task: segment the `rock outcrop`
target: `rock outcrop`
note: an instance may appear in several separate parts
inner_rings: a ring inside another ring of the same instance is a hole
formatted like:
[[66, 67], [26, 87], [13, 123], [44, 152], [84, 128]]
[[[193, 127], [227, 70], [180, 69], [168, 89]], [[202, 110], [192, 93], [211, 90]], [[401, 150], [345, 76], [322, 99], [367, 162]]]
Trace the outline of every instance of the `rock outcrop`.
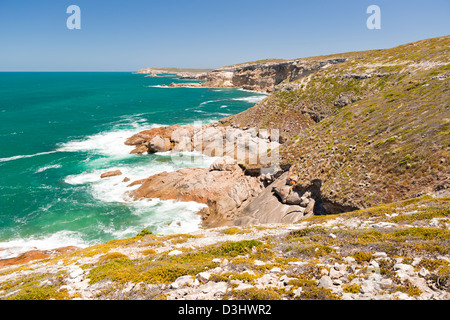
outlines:
[[138, 74], [145, 74], [151, 77], [156, 77], [159, 75], [175, 74], [178, 78], [183, 79], [202, 80], [206, 80], [208, 72], [213, 71], [210, 69], [197, 69], [175, 68], [144, 68], [137, 71]]
[[202, 153], [206, 155], [220, 157], [227, 156], [237, 160], [238, 162], [248, 164], [256, 164], [258, 163], [269, 166], [277, 159], [277, 151], [280, 146], [277, 131], [269, 132], [266, 130], [257, 130], [253, 128], [247, 128], [245, 130], [228, 126], [220, 126], [216, 123], [197, 127], [190, 125], [181, 126], [177, 125], [156, 128], [140, 132], [127, 139], [124, 144], [136, 146], [130, 153], [137, 154], [163, 152], [169, 151], [178, 152], [194, 151]]
[[240, 64], [220, 68], [204, 74], [195, 76], [185, 76], [179, 77], [184, 79], [189, 78], [197, 80], [206, 80], [205, 82], [199, 83], [171, 83], [168, 87], [219, 87], [240, 88], [258, 91], [273, 92], [279, 84], [286, 81], [289, 82], [296, 80], [334, 64], [345, 62], [346, 58], [335, 58], [333, 59], [310, 61], [305, 61], [301, 59], [260, 63], [260, 62]]
[[174, 172], [163, 172], [137, 182], [142, 185], [128, 194], [134, 199], [155, 198], [166, 200], [193, 201], [207, 205], [209, 209], [201, 211], [204, 226], [211, 227], [215, 227], [229, 224], [235, 214], [240, 208], [250, 201], [263, 190], [264, 186], [262, 182], [257, 178], [244, 175], [244, 172], [232, 158], [221, 159], [212, 164], [210, 169], [198, 168], [187, 168], [178, 170]]
[[346, 62], [346, 58], [337, 58], [318, 61], [305, 61], [301, 59], [282, 62], [250, 63], [219, 68], [207, 74], [207, 81], [203, 84], [206, 86], [215, 86], [236, 87], [251, 90], [271, 92], [275, 91], [276, 86], [284, 81], [290, 82], [299, 79], [328, 66], [339, 63]]

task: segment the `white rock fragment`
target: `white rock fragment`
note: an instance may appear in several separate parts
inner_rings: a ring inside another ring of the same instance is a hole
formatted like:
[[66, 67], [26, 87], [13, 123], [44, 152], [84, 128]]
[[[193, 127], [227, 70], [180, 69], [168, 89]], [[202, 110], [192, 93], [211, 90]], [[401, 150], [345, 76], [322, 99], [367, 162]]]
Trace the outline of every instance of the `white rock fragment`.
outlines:
[[418, 271], [419, 276], [423, 277], [424, 278], [428, 276], [429, 274], [430, 276], [430, 272], [426, 269], [423, 266], [419, 272]]
[[281, 268], [277, 267], [273, 267], [270, 271], [270, 272], [275, 273], [280, 273], [281, 272]]
[[378, 258], [387, 258], [387, 253], [385, 252], [375, 252], [373, 255]]
[[356, 263], [356, 259], [352, 257], [348, 256], [346, 257], [345, 258], [344, 256], [343, 261], [349, 264], [353, 264]]
[[202, 272], [198, 274], [197, 274], [196, 278], [201, 282], [206, 283], [204, 282], [208, 282], [211, 275], [211, 273], [207, 272]]
[[325, 289], [329, 289], [333, 287], [333, 283], [332, 280], [329, 276], [325, 275], [321, 277], [317, 286]]
[[171, 256], [177, 255], [181, 255], [183, 252], [179, 250], [173, 250], [169, 252], [168, 255]]

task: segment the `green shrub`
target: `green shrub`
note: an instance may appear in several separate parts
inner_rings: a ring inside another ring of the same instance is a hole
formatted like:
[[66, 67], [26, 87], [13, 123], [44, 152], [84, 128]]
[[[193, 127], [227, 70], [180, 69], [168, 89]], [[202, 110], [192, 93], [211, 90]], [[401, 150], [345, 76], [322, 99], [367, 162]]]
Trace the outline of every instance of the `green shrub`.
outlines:
[[250, 253], [253, 247], [261, 246], [263, 243], [259, 241], [255, 240], [244, 240], [237, 242], [226, 242], [219, 246], [209, 250], [209, 253], [215, 256], [235, 257], [239, 255], [244, 255]]
[[343, 286], [343, 291], [347, 293], [352, 293], [356, 294], [360, 292], [361, 286], [362, 285], [356, 284], [348, 284]]
[[153, 233], [153, 232], [145, 228], [143, 229], [142, 229], [140, 233], [137, 234], [138, 237], [142, 237], [146, 235], [152, 235]]
[[239, 290], [232, 290], [231, 293], [232, 297], [239, 300], [281, 300], [282, 298], [280, 294], [273, 289], [267, 288], [263, 289], [253, 288], [247, 288], [249, 289]]
[[359, 251], [355, 253], [354, 252], [353, 256], [355, 259], [359, 264], [363, 264], [364, 262], [368, 262], [374, 258], [374, 257], [371, 253], [362, 251]]

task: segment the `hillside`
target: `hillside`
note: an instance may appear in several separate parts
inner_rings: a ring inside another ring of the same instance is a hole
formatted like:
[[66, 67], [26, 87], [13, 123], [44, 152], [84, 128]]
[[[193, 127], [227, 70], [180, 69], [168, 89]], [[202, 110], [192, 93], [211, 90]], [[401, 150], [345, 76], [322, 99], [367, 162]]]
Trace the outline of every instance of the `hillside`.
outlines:
[[314, 216], [295, 224], [271, 224], [263, 226], [232, 227], [203, 230], [190, 234], [157, 236], [144, 230], [134, 238], [113, 241], [57, 256], [50, 253], [46, 259], [27, 264], [0, 269], [0, 299], [16, 300], [117, 299], [141, 300], [145, 299], [190, 300], [202, 299], [209, 300], [233, 299], [242, 300], [323, 300], [356, 299], [449, 300], [450, 296], [449, 218], [450, 198], [434, 198], [428, 196], [397, 203], [339, 215]]
[[[221, 124], [262, 129], [279, 129], [285, 143], [281, 148], [282, 161], [292, 166], [292, 179], [298, 189], [314, 180], [321, 180], [321, 196], [325, 203], [332, 203], [351, 208], [360, 208], [405, 199], [430, 192], [448, 188], [449, 184], [450, 104], [450, 36], [416, 42], [390, 49], [350, 53], [319, 58], [346, 58], [345, 62], [331, 65], [294, 81], [285, 81], [278, 85], [275, 92], [255, 106], [239, 114], [221, 120]], [[329, 205], [329, 212], [338, 207]], [[314, 62], [318, 58], [308, 58]]]

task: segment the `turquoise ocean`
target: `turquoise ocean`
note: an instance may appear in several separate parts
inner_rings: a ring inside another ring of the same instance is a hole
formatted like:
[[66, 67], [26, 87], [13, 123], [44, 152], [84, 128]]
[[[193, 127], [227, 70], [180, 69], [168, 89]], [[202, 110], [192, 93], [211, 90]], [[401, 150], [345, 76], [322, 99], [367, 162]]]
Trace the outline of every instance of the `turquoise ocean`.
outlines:
[[[57, 72], [9, 73], [5, 72], [0, 75], [0, 259], [13, 257], [23, 252], [34, 249], [46, 250], [71, 245], [83, 247], [111, 240], [132, 237], [145, 228], [159, 234], [190, 232], [199, 229], [200, 218], [196, 213], [203, 205], [191, 202], [162, 201], [158, 199], [130, 201], [125, 194], [131, 189], [122, 181], [126, 176], [132, 180], [142, 179], [163, 171], [173, 171], [185, 167], [208, 167], [214, 159], [196, 153], [180, 154], [175, 157], [166, 153], [150, 155], [132, 155], [128, 153], [134, 148], [123, 144], [126, 139], [137, 132], [159, 126], [177, 124], [205, 124], [245, 110], [264, 98], [265, 94], [237, 89], [211, 88], [167, 88], [160, 85], [183, 82], [172, 75], [155, 78], [129, 72]], [[122, 171], [124, 175], [103, 179], [99, 178], [101, 173], [118, 169]]]

